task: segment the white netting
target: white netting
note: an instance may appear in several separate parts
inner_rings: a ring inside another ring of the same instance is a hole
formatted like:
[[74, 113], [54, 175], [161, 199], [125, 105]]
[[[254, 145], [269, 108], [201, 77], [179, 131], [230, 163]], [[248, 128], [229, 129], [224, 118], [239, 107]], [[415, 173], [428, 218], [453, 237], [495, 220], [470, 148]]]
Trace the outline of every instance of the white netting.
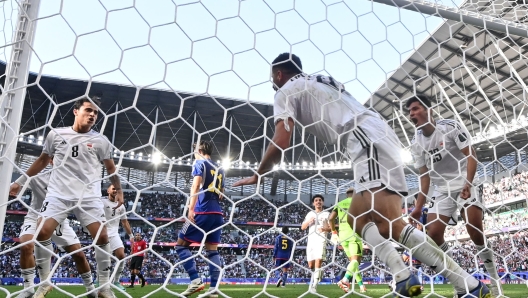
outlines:
[[[19, 12], [32, 2], [2, 1], [2, 42], [0, 53], [2, 80], [0, 148], [3, 159], [0, 170], [8, 163], [15, 165], [12, 181], [38, 158], [46, 135], [54, 128], [73, 124], [72, 101], [87, 94], [102, 97], [101, 114], [94, 128], [109, 138], [125, 193], [125, 204], [130, 225], [149, 242], [149, 258], [143, 270], [151, 285], [140, 294], [128, 291], [128, 298], [151, 294], [158, 297], [183, 291], [188, 278], [174, 248], [178, 233], [184, 223], [192, 180], [193, 142], [210, 139], [214, 145], [212, 159], [226, 170], [226, 196], [222, 206], [226, 217], [219, 250], [223, 263], [221, 282], [237, 284], [218, 287], [222, 295], [237, 297], [264, 295], [295, 297], [307, 294], [311, 276], [306, 257], [307, 233], [299, 227], [312, 206], [310, 199], [314, 194], [323, 194], [329, 212], [353, 183], [355, 165], [345, 149], [312, 136], [299, 122], [293, 128], [291, 146], [283, 151], [283, 159], [254, 186], [232, 187], [233, 182], [256, 172], [275, 131], [270, 65], [279, 53], [290, 52], [301, 57], [304, 73], [331, 76], [367, 108], [380, 114], [398, 136], [404, 150], [393, 154], [404, 158], [406, 182], [411, 194], [420, 192], [420, 177], [410, 155], [411, 142], [416, 130], [405, 107], [406, 100], [417, 94], [431, 97], [435, 118], [456, 120], [470, 132], [479, 160], [476, 176], [483, 189], [483, 200], [487, 207], [483, 231], [489, 238], [502, 283], [523, 283], [528, 280], [527, 187], [527, 85], [527, 3], [520, 1], [447, 1], [435, 4], [425, 1], [335, 1], [315, 0], [293, 1], [41, 1], [33, 43], [14, 42]], [[0, 256], [0, 279], [3, 284], [22, 283], [17, 242], [32, 193], [25, 191], [1, 206], [7, 206]], [[447, 228], [445, 237], [457, 263], [483, 281], [489, 280], [461, 218], [456, 226]], [[13, 83], [7, 72], [25, 65], [21, 60], [12, 61], [20, 49], [32, 53], [28, 83], [20, 85], [26, 91], [18, 138], [5, 140], [5, 131], [17, 130], [9, 123]], [[274, 240], [282, 226], [288, 226], [295, 246], [289, 280], [300, 285], [284, 289], [275, 289], [277, 278], [272, 255]], [[343, 293], [335, 284], [348, 265], [341, 247], [329, 246], [323, 265], [323, 285], [317, 290], [321, 296], [336, 297]], [[390, 292], [387, 286], [369, 286], [391, 281], [389, 269], [366, 248], [360, 269], [368, 289], [367, 296], [380, 297]], [[59, 252], [52, 280], [67, 283], [79, 281], [72, 258]], [[423, 275], [426, 291], [452, 297], [452, 287], [436, 285], [446, 280], [426, 267]], [[95, 274], [94, 243], [75, 218], [71, 222]], [[209, 281], [209, 269], [204, 249], [193, 248], [200, 276]], [[412, 208], [412, 195], [401, 201], [404, 218]], [[515, 297], [518, 289], [504, 285], [505, 295]], [[15, 159], [4, 160], [10, 147], [18, 150]], [[79, 296], [84, 291], [58, 286], [63, 290]], [[131, 278], [127, 265], [121, 279], [124, 284]], [[127, 233], [120, 229], [130, 259]], [[22, 287], [0, 288], [7, 293], [14, 293]], [[103, 190], [110, 181], [103, 178]]]

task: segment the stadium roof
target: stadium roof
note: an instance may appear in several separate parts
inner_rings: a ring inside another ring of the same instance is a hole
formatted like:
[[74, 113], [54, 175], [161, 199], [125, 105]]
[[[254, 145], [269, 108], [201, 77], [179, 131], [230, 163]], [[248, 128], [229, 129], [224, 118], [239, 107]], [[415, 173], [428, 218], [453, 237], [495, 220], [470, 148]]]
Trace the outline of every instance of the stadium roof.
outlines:
[[[502, 156], [527, 145], [526, 115], [528, 74], [528, 67], [526, 56], [528, 39], [498, 32], [490, 31], [473, 26], [449, 20], [439, 27], [389, 78], [373, 95], [367, 103], [384, 116], [394, 128], [403, 144], [408, 144], [416, 129], [406, 117], [405, 101], [416, 94], [423, 94], [432, 98], [436, 113], [443, 118], [457, 119], [463, 122], [472, 135], [478, 136], [476, 145], [481, 160], [490, 160], [497, 156]], [[489, 13], [492, 2], [478, 2], [486, 5], [477, 5], [475, 1], [469, 1], [465, 4], [468, 9]], [[520, 9], [503, 7], [502, 14], [513, 20]]]

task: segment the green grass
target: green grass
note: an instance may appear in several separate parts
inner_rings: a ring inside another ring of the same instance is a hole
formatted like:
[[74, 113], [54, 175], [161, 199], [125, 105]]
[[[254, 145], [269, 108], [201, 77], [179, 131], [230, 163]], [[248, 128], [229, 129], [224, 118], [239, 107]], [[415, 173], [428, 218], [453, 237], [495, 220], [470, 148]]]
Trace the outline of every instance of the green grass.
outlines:
[[[270, 297], [261, 293], [264, 289], [262, 285], [221, 285], [220, 289], [230, 297], [239, 297], [243, 298], [250, 297]], [[278, 297], [291, 298], [296, 298], [301, 296], [306, 293], [308, 289], [308, 285], [290, 285], [284, 288], [277, 288], [273, 285], [268, 286], [265, 291], [271, 295]], [[159, 290], [150, 297], [174, 297], [170, 293], [158, 286], [151, 285], [143, 288], [137, 286], [132, 289], [127, 289], [127, 293], [134, 297], [142, 297], [157, 290]], [[528, 290], [525, 284], [520, 285], [504, 285], [505, 295], [512, 298], [526, 298]], [[320, 285], [318, 288], [318, 293], [326, 297], [341, 297], [344, 293], [335, 285]], [[389, 293], [387, 285], [367, 285], [368, 290], [367, 295], [370, 297], [382, 297]], [[453, 297], [453, 292], [450, 285], [435, 285], [435, 293], [441, 296], [431, 295], [426, 297], [439, 297], [444, 296], [449, 298]], [[84, 293], [84, 287], [80, 286], [62, 286], [62, 289], [73, 294], [78, 295]], [[12, 292], [20, 290], [23, 287], [11, 286], [0, 287], [0, 298], [6, 297], [5, 290]], [[46, 298], [50, 298], [69, 297], [69, 296], [54, 289]], [[182, 292], [187, 286], [177, 286], [169, 285], [168, 289], [175, 292]], [[431, 292], [426, 285], [426, 291], [419, 297], [423, 297]], [[302, 297], [318, 297], [309, 294]], [[356, 295], [348, 295], [345, 297], [360, 297]], [[121, 294], [117, 294], [117, 297], [127, 297]], [[191, 297], [196, 297], [196, 294]]]

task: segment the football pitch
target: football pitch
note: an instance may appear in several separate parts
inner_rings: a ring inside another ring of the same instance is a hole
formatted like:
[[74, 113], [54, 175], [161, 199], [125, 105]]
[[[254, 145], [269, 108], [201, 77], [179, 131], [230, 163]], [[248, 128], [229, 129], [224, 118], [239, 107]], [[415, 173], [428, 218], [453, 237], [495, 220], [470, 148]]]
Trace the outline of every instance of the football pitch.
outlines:
[[[269, 295], [264, 294], [262, 285], [222, 285], [221, 288], [224, 294], [230, 297], [249, 297], [270, 297], [270, 295], [277, 297], [291, 298], [304, 297], [318, 297], [318, 296], [307, 293], [308, 285], [288, 285], [284, 288], [277, 288], [273, 285], [267, 286], [266, 291]], [[148, 285], [143, 288], [138, 286], [132, 289], [127, 289], [127, 293], [132, 297], [142, 297], [154, 293], [148, 297], [174, 297], [171, 293], [155, 285]], [[505, 295], [512, 298], [526, 298], [528, 290], [525, 284], [518, 285], [504, 285]], [[368, 292], [365, 294], [369, 297], [390, 297], [387, 285], [367, 285]], [[344, 293], [335, 285], [320, 285], [317, 292], [324, 297], [341, 297]], [[453, 297], [453, 292], [450, 285], [435, 285], [435, 293], [439, 295], [430, 295], [426, 297]], [[61, 286], [64, 290], [75, 295], [80, 295], [84, 293], [84, 287], [80, 286]], [[11, 286], [0, 288], [0, 297], [6, 297], [5, 290], [13, 292], [21, 289], [23, 287]], [[52, 298], [72, 297], [55, 290], [45, 297]], [[179, 293], [185, 290], [186, 286], [179, 286], [169, 285], [167, 289]], [[432, 292], [426, 287], [425, 292], [419, 297], [424, 297]], [[121, 294], [116, 290], [117, 297], [127, 297]], [[358, 295], [350, 294], [345, 297], [361, 297]], [[190, 297], [197, 297], [197, 294]]]

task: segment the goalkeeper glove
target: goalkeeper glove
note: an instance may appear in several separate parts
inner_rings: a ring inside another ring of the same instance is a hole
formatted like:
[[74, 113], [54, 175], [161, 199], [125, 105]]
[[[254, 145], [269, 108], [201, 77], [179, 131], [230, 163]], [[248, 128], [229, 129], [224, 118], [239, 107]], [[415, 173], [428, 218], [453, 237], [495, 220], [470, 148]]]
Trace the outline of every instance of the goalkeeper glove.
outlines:
[[339, 239], [337, 231], [332, 231], [331, 241], [334, 245], [338, 245], [339, 241]]

